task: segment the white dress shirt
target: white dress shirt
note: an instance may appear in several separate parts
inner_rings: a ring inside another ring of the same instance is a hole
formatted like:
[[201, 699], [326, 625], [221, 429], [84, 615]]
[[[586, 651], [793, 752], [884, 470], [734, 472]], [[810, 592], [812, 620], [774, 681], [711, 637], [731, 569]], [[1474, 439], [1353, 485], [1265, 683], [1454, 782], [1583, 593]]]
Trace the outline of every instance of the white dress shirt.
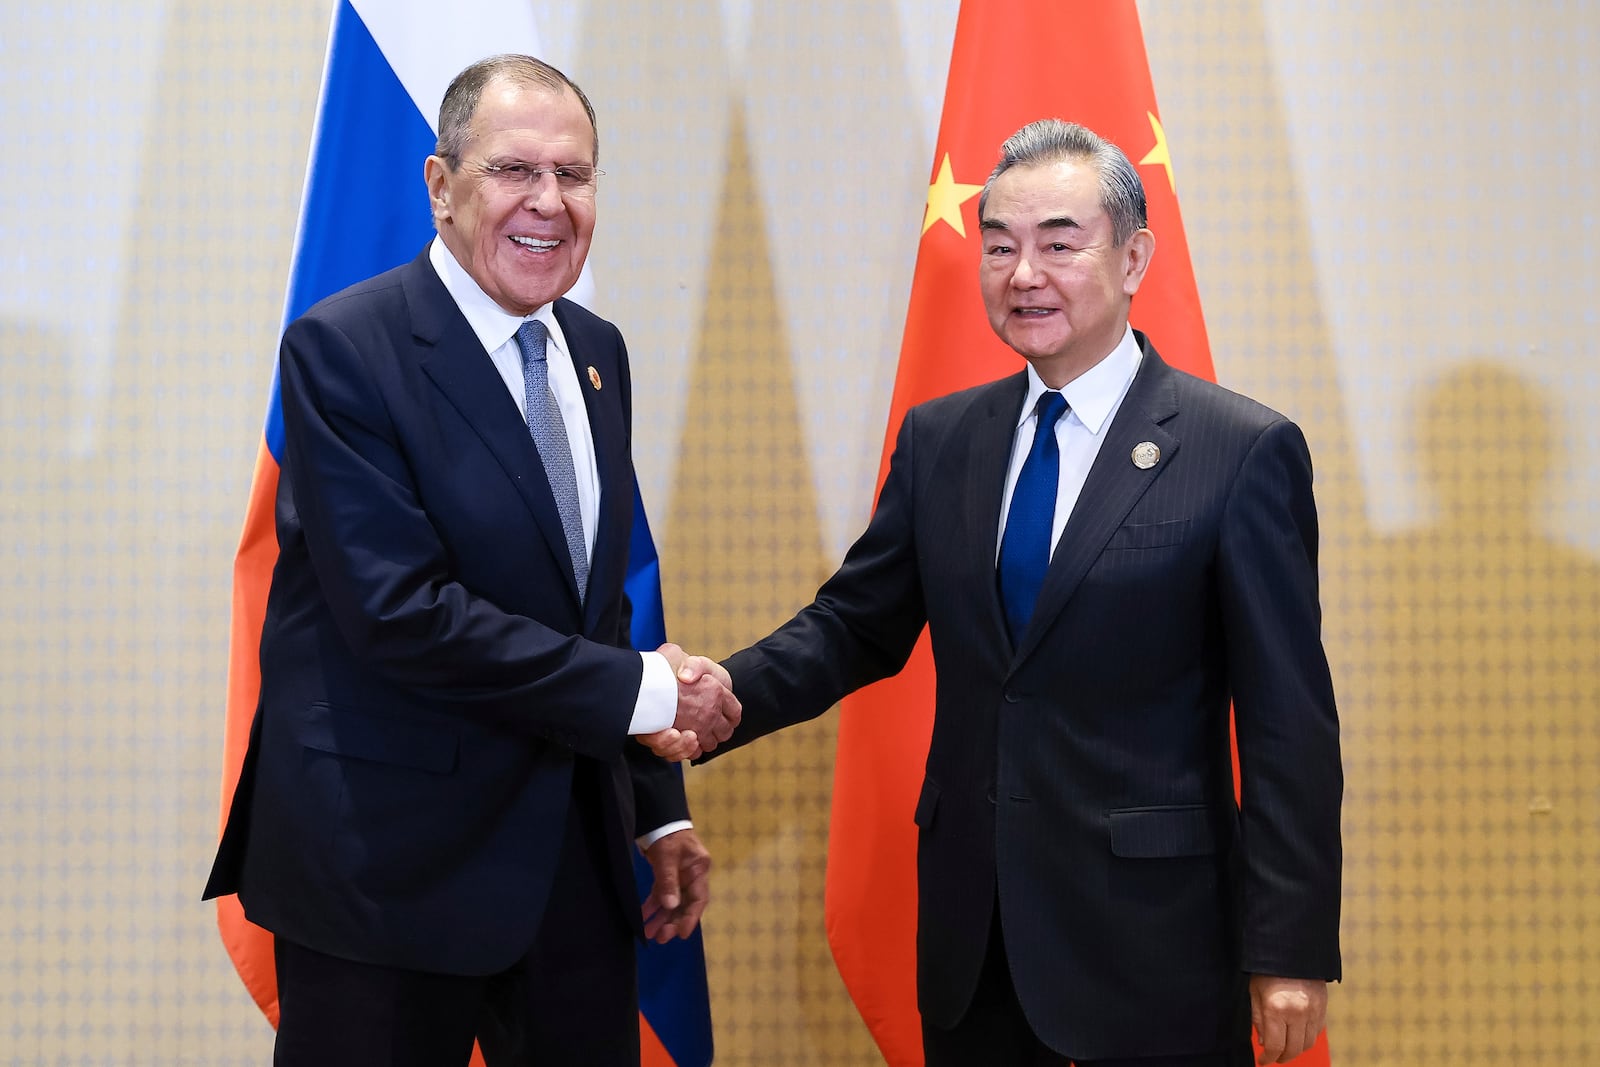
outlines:
[[[577, 373], [552, 304], [543, 305], [527, 318], [540, 320], [548, 331], [547, 351], [548, 381], [559, 406], [571, 449], [586, 551], [591, 558], [598, 524], [600, 489], [593, 437]], [[508, 313], [492, 300], [457, 261], [441, 240], [435, 238], [429, 250], [430, 262], [491, 359], [526, 421], [522, 354], [515, 335], [525, 319]], [[652, 733], [671, 726], [676, 717], [677, 681], [665, 657], [655, 652], [641, 652], [644, 670], [629, 729], [630, 734]]]
[[[1105, 438], [1104, 431], [1116, 414], [1137, 372], [1142, 355], [1130, 327], [1110, 354], [1060, 390], [1070, 410], [1057, 421], [1055, 429], [1060, 456], [1059, 480], [1050, 540], [1052, 556]], [[1029, 387], [1019, 414], [999, 517], [996, 544], [996, 565], [1012, 496], [1034, 437], [1039, 397], [1048, 389], [1030, 363], [1027, 368]]]

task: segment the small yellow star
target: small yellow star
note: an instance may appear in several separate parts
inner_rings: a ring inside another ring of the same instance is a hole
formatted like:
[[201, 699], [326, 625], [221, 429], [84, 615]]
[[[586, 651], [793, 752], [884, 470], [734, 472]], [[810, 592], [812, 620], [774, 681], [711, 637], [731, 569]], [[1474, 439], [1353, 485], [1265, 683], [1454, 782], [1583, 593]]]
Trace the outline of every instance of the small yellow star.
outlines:
[[1166, 170], [1170, 186], [1175, 194], [1175, 181], [1170, 153], [1161, 123], [1153, 113], [1146, 112], [1155, 138], [1155, 146], [1139, 161], [1141, 165], [1162, 165]]
[[929, 187], [922, 233], [926, 234], [938, 221], [946, 221], [960, 236], [965, 237], [965, 232], [961, 209], [963, 204], [981, 191], [982, 185], [972, 185], [954, 182], [949, 153], [945, 153], [935, 180]]

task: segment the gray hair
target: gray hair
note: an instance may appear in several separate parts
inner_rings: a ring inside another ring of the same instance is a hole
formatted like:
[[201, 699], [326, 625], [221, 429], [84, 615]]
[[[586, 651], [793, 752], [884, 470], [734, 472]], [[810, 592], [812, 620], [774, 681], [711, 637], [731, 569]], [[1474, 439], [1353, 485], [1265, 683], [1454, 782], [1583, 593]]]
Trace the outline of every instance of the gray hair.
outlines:
[[1119, 147], [1083, 126], [1050, 117], [1030, 123], [1010, 136], [1001, 146], [1001, 158], [984, 185], [979, 202], [979, 218], [983, 219], [990, 190], [997, 178], [1015, 166], [1037, 166], [1067, 160], [1084, 160], [1094, 165], [1099, 177], [1100, 205], [1112, 222], [1114, 246], [1122, 246], [1136, 231], [1147, 226], [1147, 208], [1144, 188], [1135, 168]]
[[476, 61], [456, 75], [447, 89], [440, 107], [435, 154], [446, 160], [454, 171], [471, 137], [470, 125], [484, 92], [492, 83], [502, 80], [518, 87], [542, 89], [557, 93], [569, 89], [582, 104], [594, 135], [595, 162], [598, 162], [598, 133], [594, 108], [581, 88], [557, 68], [531, 56], [516, 54], [500, 54]]

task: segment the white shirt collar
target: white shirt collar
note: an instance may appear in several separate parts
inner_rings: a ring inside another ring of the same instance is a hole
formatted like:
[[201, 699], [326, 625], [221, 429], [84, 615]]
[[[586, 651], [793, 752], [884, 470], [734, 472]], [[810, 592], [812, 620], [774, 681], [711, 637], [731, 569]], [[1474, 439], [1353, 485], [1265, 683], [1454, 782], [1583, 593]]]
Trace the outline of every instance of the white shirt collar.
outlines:
[[[1096, 437], [1110, 415], [1115, 411], [1138, 369], [1142, 356], [1130, 325], [1114, 349], [1104, 358], [1060, 390], [1068, 403], [1070, 411]], [[1020, 426], [1034, 416], [1040, 396], [1048, 389], [1031, 363], [1027, 365], [1028, 390], [1016, 424]]]
[[436, 236], [429, 248], [430, 263], [487, 352], [492, 353], [513, 339], [525, 319], [537, 319], [546, 325], [549, 341], [562, 356], [569, 355], [564, 336], [553, 312], [553, 301], [542, 306], [526, 318], [511, 315], [490, 298], [460, 264], [441, 239]]

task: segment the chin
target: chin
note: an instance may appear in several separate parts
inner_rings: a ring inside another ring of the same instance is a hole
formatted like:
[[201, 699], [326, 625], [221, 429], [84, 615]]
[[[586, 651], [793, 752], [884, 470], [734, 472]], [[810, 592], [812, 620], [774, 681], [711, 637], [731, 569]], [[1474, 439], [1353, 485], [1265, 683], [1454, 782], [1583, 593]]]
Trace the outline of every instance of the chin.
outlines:
[[552, 302], [564, 293], [565, 289], [544, 286], [537, 290], [522, 290], [515, 293], [512, 297], [518, 306], [525, 309], [519, 313], [527, 316], [541, 307]]
[[1060, 343], [1052, 344], [1044, 344], [1024, 338], [1012, 338], [1007, 341], [1017, 353], [1030, 361], [1049, 360], [1060, 354], [1064, 346]]

